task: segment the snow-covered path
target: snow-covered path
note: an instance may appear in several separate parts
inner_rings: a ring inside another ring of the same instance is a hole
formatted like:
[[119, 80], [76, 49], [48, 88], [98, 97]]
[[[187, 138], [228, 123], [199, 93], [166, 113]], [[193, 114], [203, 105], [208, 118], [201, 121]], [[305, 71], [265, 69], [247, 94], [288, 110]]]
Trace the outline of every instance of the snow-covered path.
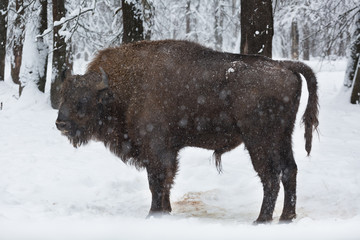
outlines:
[[[241, 146], [223, 156], [224, 171], [220, 176], [211, 160], [212, 152], [201, 149], [187, 148], [180, 152], [180, 170], [171, 196], [173, 215], [160, 219], [145, 220], [150, 204], [150, 198], [145, 171], [138, 172], [135, 168], [125, 165], [99, 143], [94, 142], [75, 150], [54, 126], [57, 112], [50, 107], [47, 95], [38, 93], [29, 86], [18, 101], [15, 97], [16, 87], [9, 83], [0, 82], [0, 102], [4, 102], [0, 116], [0, 239], [187, 239], [290, 239], [360, 239], [360, 124], [360, 107], [348, 104], [349, 93], [343, 92], [342, 85], [344, 70], [344, 62], [325, 63], [321, 71], [317, 71], [320, 97], [320, 134], [314, 137], [311, 157], [306, 157], [303, 137], [304, 129], [297, 123], [293, 141], [295, 156], [298, 166], [298, 190], [297, 219], [291, 224], [277, 224], [282, 209], [283, 191], [279, 195], [272, 224], [255, 226], [251, 225], [258, 215], [262, 198], [262, 189], [259, 179], [252, 167], [247, 151]], [[304, 85], [298, 120], [304, 110], [308, 91]], [[317, 63], [309, 62], [316, 72], [319, 67]]]

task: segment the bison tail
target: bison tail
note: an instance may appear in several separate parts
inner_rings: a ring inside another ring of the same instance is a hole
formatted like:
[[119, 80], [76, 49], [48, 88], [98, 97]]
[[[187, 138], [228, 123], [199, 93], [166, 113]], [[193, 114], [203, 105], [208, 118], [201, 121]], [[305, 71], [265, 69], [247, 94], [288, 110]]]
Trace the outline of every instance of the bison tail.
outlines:
[[305, 112], [302, 118], [302, 122], [305, 127], [305, 132], [304, 136], [305, 138], [305, 148], [309, 156], [311, 151], [312, 143], [312, 135], [313, 131], [317, 130], [319, 123], [318, 119], [319, 109], [318, 97], [317, 88], [318, 90], [317, 84], [317, 80], [315, 75], [311, 68], [305, 64], [300, 62], [285, 61], [283, 62], [287, 69], [288, 69], [295, 73], [299, 73], [305, 77], [309, 94], [308, 100]]

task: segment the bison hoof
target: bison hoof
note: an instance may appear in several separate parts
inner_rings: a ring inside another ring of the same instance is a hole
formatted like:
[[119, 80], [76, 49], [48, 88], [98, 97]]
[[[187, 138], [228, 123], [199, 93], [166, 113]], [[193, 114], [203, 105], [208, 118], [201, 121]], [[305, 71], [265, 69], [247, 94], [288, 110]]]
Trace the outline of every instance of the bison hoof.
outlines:
[[265, 224], [270, 223], [272, 222], [272, 218], [271, 217], [269, 218], [260, 218], [260, 217], [255, 221], [253, 223], [254, 225]]
[[297, 218], [296, 217], [296, 214], [295, 213], [293, 214], [282, 214], [279, 221], [281, 223], [291, 223], [293, 219]]
[[167, 211], [150, 211], [146, 218], [146, 219], [155, 218], [160, 218], [164, 216], [170, 216], [170, 213]]

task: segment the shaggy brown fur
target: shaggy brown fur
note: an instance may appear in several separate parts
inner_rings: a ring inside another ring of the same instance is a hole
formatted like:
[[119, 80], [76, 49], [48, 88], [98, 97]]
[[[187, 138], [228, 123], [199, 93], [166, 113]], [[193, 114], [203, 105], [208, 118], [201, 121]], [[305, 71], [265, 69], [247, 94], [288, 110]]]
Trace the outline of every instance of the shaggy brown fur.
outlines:
[[56, 125], [70, 140], [76, 148], [92, 139], [101, 141], [125, 162], [129, 162], [139, 168], [145, 167], [147, 171], [152, 198], [150, 214], [171, 212], [170, 190], [178, 168], [177, 153], [185, 146], [199, 147], [213, 150], [217, 168], [221, 171], [221, 155], [244, 143], [251, 157], [253, 165], [263, 184], [264, 196], [260, 214], [256, 222], [263, 222], [271, 220], [279, 189], [280, 177], [284, 186], [285, 198], [281, 220], [288, 221], [295, 217], [297, 167], [292, 154], [292, 135], [301, 93], [301, 73], [306, 79], [309, 92], [308, 103], [303, 118], [305, 128], [306, 150], [310, 153], [313, 130], [318, 126], [318, 110], [317, 81], [311, 69], [303, 63], [286, 61], [275, 61], [265, 57], [252, 55], [242, 55], [217, 52], [194, 43], [183, 41], [166, 40], [166, 41], [145, 41], [102, 50], [91, 62], [85, 75], [72, 76], [64, 81], [62, 91], [62, 100]]

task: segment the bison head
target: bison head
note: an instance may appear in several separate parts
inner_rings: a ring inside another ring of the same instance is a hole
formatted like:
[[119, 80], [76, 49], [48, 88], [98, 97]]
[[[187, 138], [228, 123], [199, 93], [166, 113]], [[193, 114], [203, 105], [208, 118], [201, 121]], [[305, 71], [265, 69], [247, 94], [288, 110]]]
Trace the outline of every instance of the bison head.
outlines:
[[84, 75], [74, 75], [65, 79], [62, 85], [60, 106], [56, 123], [57, 128], [66, 136], [67, 136], [75, 148], [82, 144], [86, 144], [88, 141], [97, 136], [97, 132], [102, 122], [101, 118], [111, 97], [112, 96], [108, 87], [108, 79], [104, 71], [101, 69], [102, 74], [94, 72], [91, 72]]

